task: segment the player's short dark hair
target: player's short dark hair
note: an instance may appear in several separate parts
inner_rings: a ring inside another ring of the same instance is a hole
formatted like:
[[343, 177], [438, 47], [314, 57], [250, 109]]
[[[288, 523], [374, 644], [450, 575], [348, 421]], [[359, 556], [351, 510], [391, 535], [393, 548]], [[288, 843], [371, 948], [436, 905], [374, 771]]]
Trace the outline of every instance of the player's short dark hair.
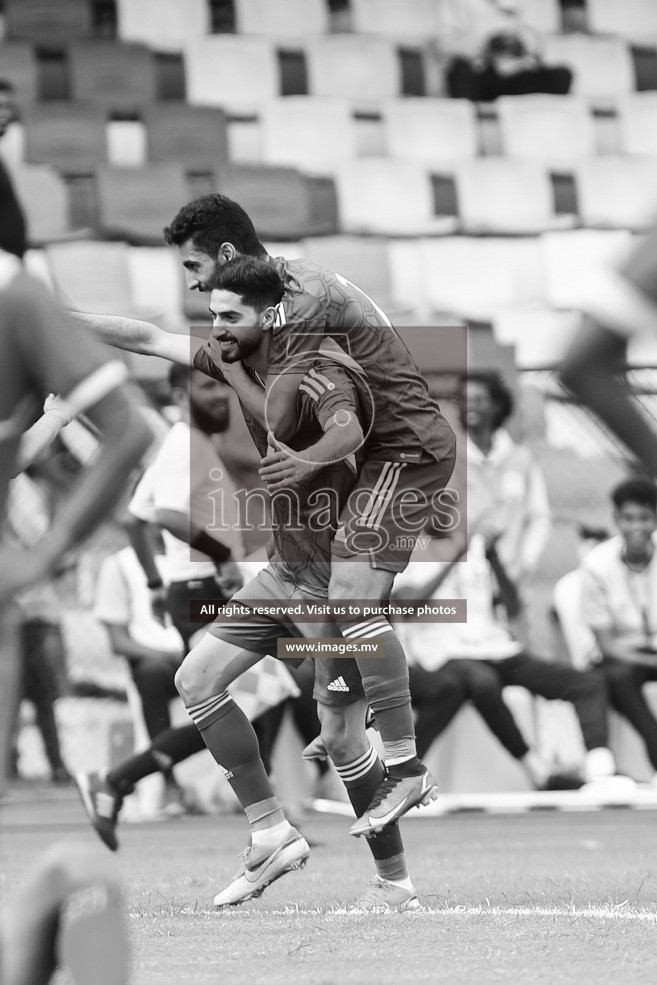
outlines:
[[637, 477], [623, 481], [614, 488], [611, 493], [611, 500], [616, 510], [620, 510], [627, 502], [647, 507], [653, 511], [657, 512], [657, 488], [653, 482], [647, 478]]
[[465, 404], [465, 384], [469, 382], [478, 383], [486, 387], [490, 398], [495, 406], [495, 412], [493, 422], [493, 429], [497, 430], [512, 415], [514, 408], [514, 399], [511, 391], [498, 372], [492, 371], [473, 371], [462, 375], [461, 384], [463, 391], [463, 400]]
[[262, 255], [266, 252], [259, 240], [253, 223], [244, 209], [237, 203], [217, 192], [196, 198], [179, 210], [169, 226], [164, 229], [165, 242], [169, 245], [181, 246], [190, 239], [195, 248], [215, 259], [218, 257], [221, 245], [227, 242], [232, 244], [239, 253], [256, 256]]
[[190, 388], [190, 381], [192, 370], [190, 366], [179, 363], [172, 363], [168, 372], [168, 381], [171, 389], [175, 389], [179, 388], [188, 391]]
[[0, 78], [0, 92], [14, 93], [14, 85], [8, 80], [4, 78]]
[[221, 289], [229, 291], [237, 295], [242, 299], [242, 303], [259, 311], [269, 306], [278, 304], [283, 296], [284, 286], [279, 274], [272, 264], [261, 258], [250, 256], [240, 256], [224, 264], [215, 271], [208, 284], [208, 290]]

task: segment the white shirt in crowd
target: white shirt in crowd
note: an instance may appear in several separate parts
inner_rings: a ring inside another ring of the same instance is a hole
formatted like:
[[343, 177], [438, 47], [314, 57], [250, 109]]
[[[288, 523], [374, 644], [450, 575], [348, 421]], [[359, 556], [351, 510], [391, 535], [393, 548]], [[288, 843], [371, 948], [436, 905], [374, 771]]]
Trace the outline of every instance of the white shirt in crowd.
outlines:
[[[495, 605], [495, 583], [491, 567], [485, 556], [483, 537], [475, 535], [471, 538], [467, 560], [454, 563], [445, 579], [433, 595], [431, 599], [467, 599], [467, 622], [463, 623], [408, 621], [395, 628], [401, 629], [402, 641], [410, 660], [429, 670], [437, 669], [450, 659], [504, 659], [522, 652], [522, 644], [514, 638], [509, 629], [502, 608]], [[395, 587], [418, 587], [426, 583], [446, 567], [445, 563], [416, 562], [411, 562], [403, 574], [397, 576]]]
[[[127, 547], [103, 559], [96, 585], [93, 613], [98, 622], [114, 625], [126, 625], [130, 636], [135, 642], [167, 654], [182, 656], [183, 648], [181, 637], [172, 625], [163, 626], [155, 620], [151, 607], [151, 599], [145, 574], [133, 549]], [[164, 582], [168, 583], [170, 566], [166, 557], [157, 555], [155, 561]]]
[[[582, 590], [582, 619], [592, 630], [612, 630], [618, 640], [631, 645], [657, 643], [657, 549], [646, 568], [639, 572], [631, 571], [622, 560], [624, 542], [622, 536], [616, 536], [592, 549], [581, 562]], [[652, 538], [657, 548], [657, 537]]]
[[487, 520], [491, 520], [504, 531], [497, 543], [497, 549], [504, 568], [511, 579], [518, 582], [524, 574], [535, 570], [548, 542], [551, 529], [551, 515], [545, 479], [538, 463], [530, 449], [513, 441], [506, 430], [498, 429], [493, 436], [492, 445], [489, 455], [484, 455], [471, 439], [467, 438], [467, 514], [470, 527], [485, 515]]
[[[155, 522], [156, 511], [161, 508], [189, 514], [195, 522], [230, 549], [234, 560], [244, 557], [244, 549], [238, 521], [239, 517], [234, 485], [209, 436], [180, 420], [171, 429], [158, 450], [157, 455], [140, 480], [128, 508], [131, 514], [144, 521]], [[215, 573], [214, 562], [168, 532], [163, 529], [163, 535], [171, 582], [212, 577]]]

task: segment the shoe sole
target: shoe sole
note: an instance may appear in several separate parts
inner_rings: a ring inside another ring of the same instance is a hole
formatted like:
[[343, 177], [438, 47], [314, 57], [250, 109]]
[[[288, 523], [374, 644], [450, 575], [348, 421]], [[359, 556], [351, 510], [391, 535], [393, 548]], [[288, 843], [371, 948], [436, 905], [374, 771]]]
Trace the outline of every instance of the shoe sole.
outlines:
[[79, 793], [83, 806], [91, 824], [100, 839], [107, 848], [112, 852], [116, 852], [118, 848], [118, 841], [115, 836], [113, 839], [108, 840], [104, 831], [102, 831], [96, 819], [96, 814], [93, 803], [86, 774], [82, 773], [76, 773], [73, 778]]
[[365, 836], [367, 838], [373, 837], [385, 830], [385, 828], [396, 822], [413, 808], [418, 808], [421, 806], [427, 806], [438, 798], [439, 792], [437, 785], [434, 783], [430, 788], [422, 797], [403, 805], [397, 814], [386, 822], [386, 824], [371, 824], [360, 830], [354, 830], [355, 824], [350, 830], [350, 835], [357, 837]]
[[238, 906], [245, 902], [254, 899], [258, 899], [271, 884], [289, 872], [301, 870], [305, 868], [309, 855], [309, 849], [304, 857], [292, 861], [279, 871], [251, 891], [241, 896], [237, 899], [228, 901], [221, 903], [214, 902], [213, 904], [216, 909], [220, 909], [230, 906]]

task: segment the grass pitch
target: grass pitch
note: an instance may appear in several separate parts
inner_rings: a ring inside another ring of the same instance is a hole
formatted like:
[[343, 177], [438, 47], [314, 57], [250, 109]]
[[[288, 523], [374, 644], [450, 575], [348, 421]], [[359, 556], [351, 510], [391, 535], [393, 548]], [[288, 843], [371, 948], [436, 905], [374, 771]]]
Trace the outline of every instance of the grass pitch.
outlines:
[[[202, 818], [148, 825], [122, 825], [118, 863], [125, 883], [128, 920], [133, 949], [133, 985], [282, 985], [291, 981], [303, 985], [414, 985], [419, 982], [478, 985], [482, 983], [578, 983], [654, 983], [657, 979], [657, 821], [653, 812], [612, 810], [592, 813], [509, 815], [461, 815], [405, 822], [403, 828], [411, 870], [426, 910], [418, 913], [348, 916], [343, 908], [364, 889], [373, 871], [366, 842], [348, 837], [349, 820], [310, 816], [302, 821], [304, 833], [316, 844], [306, 870], [283, 877], [258, 900], [228, 911], [214, 912], [211, 898], [236, 872], [236, 856], [247, 843], [247, 828], [239, 817]], [[44, 801], [38, 791], [10, 801], [3, 810], [1, 898], [6, 899], [34, 854], [55, 840], [93, 841], [77, 802], [68, 794]]]

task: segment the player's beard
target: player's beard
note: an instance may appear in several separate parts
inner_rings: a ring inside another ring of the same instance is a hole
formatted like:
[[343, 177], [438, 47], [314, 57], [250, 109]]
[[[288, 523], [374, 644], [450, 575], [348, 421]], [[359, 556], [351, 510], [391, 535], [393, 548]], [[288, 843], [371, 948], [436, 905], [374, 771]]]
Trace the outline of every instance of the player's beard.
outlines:
[[219, 339], [216, 340], [218, 344], [222, 361], [229, 363], [243, 361], [250, 356], [257, 352], [262, 340], [262, 335], [258, 329], [258, 335], [253, 338], [239, 341], [233, 337], [233, 347], [229, 350], [225, 350], [221, 348], [221, 344]]

